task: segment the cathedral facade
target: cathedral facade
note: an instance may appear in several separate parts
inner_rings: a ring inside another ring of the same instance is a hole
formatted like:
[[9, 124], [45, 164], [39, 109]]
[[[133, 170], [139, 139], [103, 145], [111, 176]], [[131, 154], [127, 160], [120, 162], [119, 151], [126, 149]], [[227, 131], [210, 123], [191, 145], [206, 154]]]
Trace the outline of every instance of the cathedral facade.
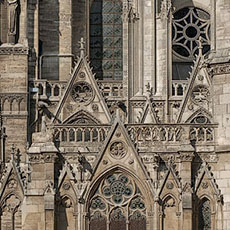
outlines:
[[0, 219], [0, 230], [225, 230], [230, 229], [230, 0], [225, 0], [0, 0]]

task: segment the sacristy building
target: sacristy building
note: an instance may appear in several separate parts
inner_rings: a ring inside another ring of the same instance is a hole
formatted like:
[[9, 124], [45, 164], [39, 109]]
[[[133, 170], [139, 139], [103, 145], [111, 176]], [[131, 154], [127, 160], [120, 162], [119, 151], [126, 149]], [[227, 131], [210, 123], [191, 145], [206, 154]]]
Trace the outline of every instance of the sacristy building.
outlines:
[[0, 0], [0, 219], [0, 230], [225, 230], [230, 229], [230, 0], [58, 0]]

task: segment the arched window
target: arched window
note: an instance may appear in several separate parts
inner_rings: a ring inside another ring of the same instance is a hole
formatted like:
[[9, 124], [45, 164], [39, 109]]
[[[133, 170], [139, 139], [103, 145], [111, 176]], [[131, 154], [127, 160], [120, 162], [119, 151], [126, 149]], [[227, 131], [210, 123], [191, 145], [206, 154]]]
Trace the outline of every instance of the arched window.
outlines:
[[199, 208], [199, 218], [198, 216], [199, 220], [198, 229], [201, 230], [211, 230], [211, 207], [210, 202], [207, 198], [203, 198], [201, 201]]
[[106, 178], [101, 181], [93, 195], [90, 200], [89, 213], [90, 213], [89, 226], [89, 230], [127, 230], [125, 229], [134, 230], [146, 230], [146, 206], [142, 195], [138, 187], [132, 178], [128, 177], [127, 174], [121, 172], [117, 172], [107, 176]]
[[122, 19], [121, 15], [122, 11], [122, 1], [118, 0], [94, 0], [90, 7], [90, 57], [93, 68], [93, 72], [96, 73], [96, 78], [101, 79], [122, 79], [122, 69], [123, 71], [122, 62], [123, 55], [122, 52]]
[[68, 196], [63, 196], [65, 197], [61, 197], [60, 201], [58, 202], [56, 211], [57, 219], [57, 225], [56, 229], [59, 230], [70, 230], [75, 229], [75, 223], [73, 214], [74, 212], [73, 202], [71, 200]]
[[193, 7], [186, 7], [181, 9], [177, 11], [173, 14], [172, 29], [172, 40], [173, 60], [172, 75], [173, 73], [172, 80], [185, 80], [189, 78], [189, 73], [193, 69], [191, 69], [194, 60], [199, 51], [198, 49], [199, 45], [198, 41], [201, 39], [203, 49], [202, 53], [205, 54], [210, 50], [210, 15], [205, 11], [196, 7], [192, 6]]

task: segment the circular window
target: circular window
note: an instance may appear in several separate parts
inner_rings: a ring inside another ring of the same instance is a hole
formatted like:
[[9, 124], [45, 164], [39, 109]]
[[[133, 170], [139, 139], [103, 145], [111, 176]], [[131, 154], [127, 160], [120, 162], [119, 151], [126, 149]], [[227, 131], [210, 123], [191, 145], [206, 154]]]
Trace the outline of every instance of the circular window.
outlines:
[[208, 13], [198, 8], [192, 7], [187, 7], [182, 9], [181, 9], [174, 13], [173, 18], [172, 30], [173, 44], [173, 49], [174, 53], [184, 58], [190, 59], [194, 59], [195, 55], [198, 54], [198, 41], [201, 36], [203, 48], [203, 53], [209, 52], [210, 48], [210, 17]]

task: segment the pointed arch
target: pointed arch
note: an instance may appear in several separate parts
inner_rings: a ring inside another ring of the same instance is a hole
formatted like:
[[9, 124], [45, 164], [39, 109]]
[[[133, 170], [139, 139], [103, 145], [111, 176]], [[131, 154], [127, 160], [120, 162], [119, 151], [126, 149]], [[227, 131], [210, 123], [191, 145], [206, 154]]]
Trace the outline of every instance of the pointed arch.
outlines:
[[[185, 123], [196, 123], [198, 122], [194, 122], [197, 117], [204, 116], [202, 117], [206, 118], [206, 121], [203, 123], [212, 123], [213, 121], [212, 114], [204, 108], [201, 108], [199, 109], [195, 112], [187, 119]], [[199, 123], [197, 124], [202, 124], [200, 123]]]
[[56, 222], [57, 230], [68, 230], [75, 229], [75, 225], [76, 225], [74, 216], [75, 204], [74, 199], [68, 195], [66, 194], [62, 196], [61, 196], [59, 201], [57, 203], [56, 208], [57, 206], [56, 215]]
[[94, 116], [87, 112], [83, 110], [81, 110], [67, 118], [63, 123], [64, 124], [69, 125], [86, 124], [100, 124], [100, 121], [94, 117]]
[[10, 192], [3, 198], [0, 204], [1, 215], [0, 218], [0, 229], [21, 229], [22, 227], [22, 219], [21, 210], [22, 198], [19, 194], [14, 192]]
[[[162, 204], [161, 208], [162, 214], [160, 222], [161, 222], [161, 229], [164, 230], [170, 229], [171, 230], [177, 230], [179, 225], [179, 220], [177, 216], [177, 215], [179, 211], [179, 203], [177, 199], [172, 193], [169, 193], [163, 197], [162, 200]], [[171, 224], [174, 223], [173, 225]]]
[[[145, 184], [135, 175], [127, 169], [125, 167], [116, 165], [108, 169], [102, 173], [100, 177], [92, 181], [91, 185], [88, 189], [88, 193], [86, 195], [86, 202], [85, 211], [89, 213], [89, 219], [85, 221], [91, 230], [90, 225], [94, 224], [95, 227], [95, 220], [100, 226], [104, 226], [105, 230], [105, 223], [109, 221], [110, 223], [110, 229], [121, 229], [129, 223], [129, 229], [134, 230], [142, 229], [146, 229], [146, 224], [148, 217], [147, 211], [151, 211], [153, 202], [149, 201], [153, 199], [147, 190], [149, 190]], [[121, 228], [116, 228], [119, 226]]]

